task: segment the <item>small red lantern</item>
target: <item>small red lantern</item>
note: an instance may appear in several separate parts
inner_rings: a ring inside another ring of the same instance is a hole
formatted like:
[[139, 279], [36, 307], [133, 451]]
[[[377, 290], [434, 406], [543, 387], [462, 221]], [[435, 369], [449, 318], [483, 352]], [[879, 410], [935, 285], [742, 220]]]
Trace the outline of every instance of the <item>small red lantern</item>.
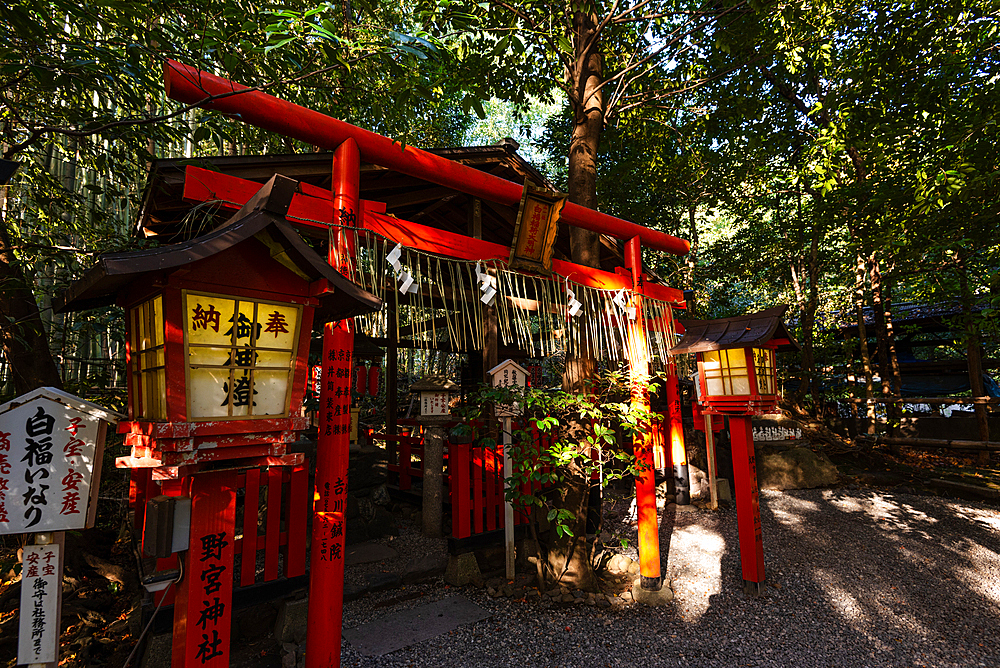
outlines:
[[375, 397], [378, 395], [380, 386], [380, 368], [377, 363], [368, 368], [368, 392], [369, 396]]
[[366, 366], [362, 364], [355, 365], [355, 392], [363, 397], [366, 393], [368, 385], [368, 370]]
[[670, 351], [674, 355], [682, 353], [696, 353], [698, 362], [698, 403], [704, 413], [729, 415], [739, 530], [739, 541], [745, 592], [759, 596], [764, 582], [764, 566], [755, 457], [752, 435], [751, 416], [773, 411], [777, 405], [779, 394], [776, 374], [775, 351], [799, 349], [781, 320], [788, 306], [779, 306], [759, 313], [709, 321], [680, 321], [685, 330], [684, 338]]

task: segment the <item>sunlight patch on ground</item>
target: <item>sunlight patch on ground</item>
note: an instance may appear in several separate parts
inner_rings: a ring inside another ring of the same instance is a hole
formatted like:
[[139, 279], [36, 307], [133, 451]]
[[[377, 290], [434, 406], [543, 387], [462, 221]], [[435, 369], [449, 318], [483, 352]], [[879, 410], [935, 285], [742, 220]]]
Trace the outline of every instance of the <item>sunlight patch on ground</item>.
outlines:
[[958, 517], [986, 526], [993, 530], [1000, 532], [1000, 512], [993, 510], [989, 510], [965, 506], [953, 502], [950, 506]]
[[866, 514], [884, 529], [890, 529], [908, 531], [924, 531], [929, 525], [937, 523], [938, 519], [932, 517], [909, 504], [900, 504], [891, 498], [879, 493], [873, 493], [865, 498], [834, 498], [833, 491], [827, 491], [823, 495], [833, 506], [845, 512], [860, 513]]
[[682, 618], [689, 622], [697, 622], [710, 606], [712, 596], [721, 592], [721, 560], [726, 548], [725, 540], [718, 532], [697, 525], [674, 528], [671, 540], [671, 552], [683, 556], [683, 561], [675, 571], [676, 577], [673, 586]]
[[1000, 580], [993, 578], [987, 578], [982, 575], [986, 573], [1000, 573], [1000, 556], [994, 551], [979, 545], [976, 545], [964, 555], [973, 564], [969, 567], [955, 568], [954, 572], [956, 577], [966, 583], [969, 588], [980, 593], [986, 599], [1000, 608]]

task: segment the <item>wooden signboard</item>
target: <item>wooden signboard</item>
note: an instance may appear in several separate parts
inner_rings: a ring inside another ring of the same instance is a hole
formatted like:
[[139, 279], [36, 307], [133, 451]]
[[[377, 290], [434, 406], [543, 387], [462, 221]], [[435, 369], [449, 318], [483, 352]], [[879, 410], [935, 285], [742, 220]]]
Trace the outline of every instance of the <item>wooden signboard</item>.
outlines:
[[511, 270], [526, 270], [549, 274], [552, 270], [552, 253], [558, 227], [559, 217], [566, 198], [548, 191], [535, 189], [526, 183], [515, 228], [514, 241], [508, 263]]
[[0, 406], [0, 535], [33, 532], [53, 532], [93, 527], [107, 422], [117, 422], [118, 414], [54, 388], [45, 387], [38, 389]]

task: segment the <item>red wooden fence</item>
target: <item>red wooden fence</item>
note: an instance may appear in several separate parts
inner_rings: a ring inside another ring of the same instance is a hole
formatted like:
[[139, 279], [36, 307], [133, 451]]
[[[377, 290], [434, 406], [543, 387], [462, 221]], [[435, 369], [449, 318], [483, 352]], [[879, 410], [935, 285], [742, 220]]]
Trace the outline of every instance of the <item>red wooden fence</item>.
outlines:
[[[237, 517], [243, 516], [236, 529], [235, 551], [241, 558], [238, 586], [249, 586], [258, 581], [265, 582], [275, 580], [282, 576], [290, 578], [305, 574], [306, 541], [302, 538], [307, 535], [306, 526], [309, 508], [309, 484], [307, 463], [295, 467], [279, 466], [248, 469], [237, 474]], [[130, 500], [135, 513], [136, 536], [142, 536], [146, 501], [156, 495], [180, 496], [184, 494], [183, 480], [153, 481], [151, 469], [132, 469]], [[157, 562], [157, 569], [176, 567], [176, 555]], [[263, 571], [258, 577], [257, 566], [259, 552], [263, 552]]]

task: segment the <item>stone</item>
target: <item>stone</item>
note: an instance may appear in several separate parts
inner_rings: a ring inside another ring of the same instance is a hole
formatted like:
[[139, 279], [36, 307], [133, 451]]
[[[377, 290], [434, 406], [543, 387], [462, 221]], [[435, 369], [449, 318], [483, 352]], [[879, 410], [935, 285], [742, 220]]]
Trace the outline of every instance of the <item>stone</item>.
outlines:
[[448, 565], [448, 559], [447, 555], [441, 554], [427, 554], [408, 563], [401, 572], [401, 576], [403, 584], [412, 584], [432, 579], [444, 574]]
[[168, 632], [162, 634], [152, 635], [148, 638], [143, 656], [139, 664], [140, 668], [170, 668], [171, 664], [172, 644], [172, 634]]
[[304, 641], [306, 636], [306, 627], [308, 608], [308, 596], [300, 598], [282, 600], [278, 605], [278, 611], [274, 629], [274, 637], [278, 640], [288, 643], [298, 643]]
[[574, 602], [575, 598], [572, 594], [568, 593], [566, 593], [562, 595], [560, 600], [565, 603], [570, 603]]
[[346, 511], [345, 516], [347, 520], [352, 520], [359, 517], [360, 515], [359, 505], [356, 497], [352, 493], [347, 495]]
[[398, 586], [402, 583], [399, 573], [369, 573], [364, 576], [366, 590], [370, 593], [393, 588]]
[[371, 492], [371, 500], [375, 505], [385, 507], [391, 503], [391, 499], [387, 488], [384, 483], [373, 488]]
[[282, 668], [294, 668], [296, 665], [296, 653], [297, 645], [290, 643], [282, 643], [282, 655], [281, 662]]
[[637, 603], [653, 607], [666, 605], [672, 601], [673, 597], [673, 593], [669, 586], [665, 584], [659, 590], [655, 591], [647, 590], [642, 588], [638, 579], [634, 583], [631, 591], [632, 597]]
[[344, 562], [345, 566], [350, 566], [358, 564], [371, 563], [394, 558], [398, 556], [397, 551], [390, 547], [378, 543], [364, 542], [360, 542], [347, 547], [345, 551], [345, 557]]
[[607, 561], [607, 569], [612, 572], [617, 573], [627, 572], [629, 564], [632, 561], [627, 556], [619, 554], [615, 554]]
[[380, 656], [417, 643], [444, 635], [462, 626], [488, 618], [492, 614], [462, 596], [451, 596], [444, 599], [397, 612], [360, 626], [343, 630], [343, 638], [349, 642], [356, 651], [366, 656]]
[[689, 464], [690, 494], [691, 501], [706, 499], [710, 499], [710, 492], [707, 473], [694, 465]]
[[387, 535], [399, 536], [399, 527], [395, 516], [385, 508], [378, 506], [374, 506], [372, 519], [368, 522], [367, 527], [369, 535], [374, 538]]
[[756, 458], [756, 467], [760, 488], [781, 490], [796, 489], [807, 489], [832, 485], [838, 481], [839, 473], [836, 467], [824, 453], [817, 454], [807, 448], [792, 448], [784, 451], [764, 454]]
[[343, 600], [347, 602], [356, 600], [362, 597], [368, 593], [367, 588], [363, 585], [345, 583], [344, 588]]
[[599, 597], [601, 598], [596, 599], [596, 606], [602, 608], [607, 608], [611, 607], [611, 602], [608, 598], [604, 597]]
[[730, 487], [729, 480], [724, 478], [717, 478], [717, 485], [718, 501], [733, 504], [733, 499], [732, 492]]
[[450, 555], [448, 561], [444, 578], [447, 583], [454, 586], [464, 586], [473, 582], [474, 579], [482, 580], [482, 575], [474, 554], [470, 552], [457, 555]]
[[265, 603], [256, 605], [246, 609], [235, 611], [233, 617], [233, 623], [234, 629], [238, 629], [238, 637], [253, 641], [266, 637], [275, 629], [278, 612], [276, 605]]
[[631, 575], [635, 575], [639, 574], [640, 570], [640, 564], [632, 560], [627, 569], [627, 572]]

